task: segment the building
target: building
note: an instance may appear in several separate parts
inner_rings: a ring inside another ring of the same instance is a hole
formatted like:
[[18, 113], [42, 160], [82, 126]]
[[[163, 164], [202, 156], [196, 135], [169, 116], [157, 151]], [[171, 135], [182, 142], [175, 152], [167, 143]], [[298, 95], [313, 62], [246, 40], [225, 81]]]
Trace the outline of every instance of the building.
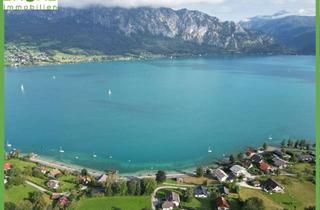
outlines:
[[284, 191], [284, 187], [279, 184], [275, 181], [273, 179], [269, 178], [264, 184], [264, 190], [271, 193], [273, 192], [278, 193], [283, 193]]
[[12, 168], [12, 164], [8, 162], [7, 162], [5, 163], [4, 164], [4, 171], [8, 171]]
[[220, 185], [219, 187], [218, 185], [218, 189], [221, 195], [228, 195], [230, 193], [229, 189], [225, 186], [224, 185]]
[[162, 203], [161, 208], [163, 210], [171, 210], [175, 207], [174, 206], [173, 202], [167, 201], [166, 201]]
[[222, 169], [216, 169], [212, 171], [212, 176], [217, 179], [217, 180], [221, 182], [225, 182], [228, 176]]
[[273, 165], [279, 168], [280, 169], [286, 168], [288, 166], [288, 162], [278, 157], [275, 157], [271, 160], [273, 161]]
[[270, 172], [271, 168], [270, 165], [263, 161], [261, 163], [260, 161], [259, 168], [262, 172], [266, 173]]
[[65, 196], [60, 197], [58, 202], [60, 207], [64, 207], [68, 206], [69, 202], [69, 201], [68, 197], [64, 195]]
[[262, 159], [261, 155], [257, 154], [255, 154], [251, 157], [251, 161], [254, 163], [259, 164], [261, 162], [262, 162], [263, 159]]
[[233, 165], [230, 169], [231, 172], [237, 177], [242, 176], [240, 175], [244, 176], [247, 176], [248, 172], [247, 173], [246, 169], [239, 165]]
[[228, 210], [230, 209], [230, 205], [229, 204], [224, 197], [218, 197], [216, 201], [217, 209], [220, 210]]
[[49, 180], [46, 185], [48, 185], [46, 186], [50, 189], [58, 189], [59, 187], [59, 181], [57, 180]]
[[298, 156], [298, 160], [301, 162], [314, 162], [315, 160], [314, 156], [307, 154], [302, 154]]
[[209, 195], [207, 188], [201, 185], [199, 185], [195, 187], [194, 190], [194, 196], [197, 198], [207, 198]]
[[48, 174], [47, 173], [48, 177], [53, 178], [55, 178], [62, 173], [60, 171], [59, 169], [54, 169], [50, 170]]
[[97, 182], [101, 184], [105, 183], [107, 180], [108, 176], [105, 174], [103, 174], [97, 178]]
[[180, 199], [179, 194], [178, 194], [174, 192], [171, 192], [167, 194], [166, 197], [166, 201], [172, 202], [174, 206], [174, 207], [178, 207], [180, 204]]

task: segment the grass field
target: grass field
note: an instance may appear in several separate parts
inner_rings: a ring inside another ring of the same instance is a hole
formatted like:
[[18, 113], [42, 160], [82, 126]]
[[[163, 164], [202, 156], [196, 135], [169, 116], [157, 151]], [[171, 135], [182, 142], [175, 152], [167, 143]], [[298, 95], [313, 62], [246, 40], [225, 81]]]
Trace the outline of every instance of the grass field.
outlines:
[[150, 208], [151, 206], [151, 198], [148, 196], [123, 196], [119, 197], [115, 196], [116, 197], [101, 197], [91, 198], [80, 200], [76, 205], [75, 203], [74, 209], [81, 210], [141, 210], [144, 208]]
[[20, 201], [29, 197], [29, 193], [32, 192], [36, 191], [37, 190], [27, 185], [21, 185], [19, 186], [13, 186], [8, 189], [5, 189], [5, 202], [10, 202], [17, 203]]

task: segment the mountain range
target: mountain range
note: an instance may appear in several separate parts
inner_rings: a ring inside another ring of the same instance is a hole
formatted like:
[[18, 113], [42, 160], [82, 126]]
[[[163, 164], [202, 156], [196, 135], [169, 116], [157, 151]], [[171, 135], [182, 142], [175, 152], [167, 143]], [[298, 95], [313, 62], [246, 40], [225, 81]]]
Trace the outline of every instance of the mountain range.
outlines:
[[165, 55], [188, 55], [211, 54], [290, 54], [294, 53], [303, 54], [314, 54], [315, 30], [315, 17], [286, 16], [277, 18], [255, 17], [238, 23], [231, 21], [222, 21], [215, 17], [202, 12], [184, 9], [176, 10], [168, 8], [155, 8], [145, 7], [125, 9], [117, 7], [111, 8], [99, 6], [95, 6], [81, 9], [69, 8], [61, 8], [56, 11], [7, 11], [5, 18], [5, 34], [6, 42], [11, 44], [37, 47], [40, 51], [50, 55], [55, 52], [80, 53], [108, 55], [140, 55], [144, 54]]
[[293, 50], [299, 54], [315, 54], [316, 30], [315, 16], [302, 16], [291, 14], [286, 11], [281, 11], [269, 16], [257, 16], [244, 21], [240, 22], [241, 26], [249, 30], [259, 31], [268, 35], [274, 37], [275, 40]]

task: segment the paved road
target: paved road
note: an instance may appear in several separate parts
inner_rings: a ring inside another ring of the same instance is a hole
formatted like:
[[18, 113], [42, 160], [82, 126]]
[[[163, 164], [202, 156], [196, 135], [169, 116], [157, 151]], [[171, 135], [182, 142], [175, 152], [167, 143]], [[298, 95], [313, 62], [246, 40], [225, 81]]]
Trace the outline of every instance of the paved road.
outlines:
[[43, 192], [47, 192], [49, 191], [44, 188], [33, 183], [29, 181], [25, 181], [25, 183]]
[[179, 189], [186, 190], [186, 187], [172, 186], [163, 186], [156, 188], [152, 194], [151, 195], [151, 205], [153, 210], [156, 210], [156, 205], [158, 204], [158, 200], [155, 196], [157, 192], [158, 191], [162, 189]]

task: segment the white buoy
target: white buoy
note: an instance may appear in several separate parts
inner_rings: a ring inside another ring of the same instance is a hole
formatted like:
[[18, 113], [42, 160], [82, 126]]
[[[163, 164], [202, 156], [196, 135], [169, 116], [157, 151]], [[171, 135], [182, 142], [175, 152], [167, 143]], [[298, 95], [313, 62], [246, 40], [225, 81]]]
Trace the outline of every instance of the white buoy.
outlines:
[[111, 96], [112, 94], [112, 92], [110, 88], [108, 91], [108, 95]]

